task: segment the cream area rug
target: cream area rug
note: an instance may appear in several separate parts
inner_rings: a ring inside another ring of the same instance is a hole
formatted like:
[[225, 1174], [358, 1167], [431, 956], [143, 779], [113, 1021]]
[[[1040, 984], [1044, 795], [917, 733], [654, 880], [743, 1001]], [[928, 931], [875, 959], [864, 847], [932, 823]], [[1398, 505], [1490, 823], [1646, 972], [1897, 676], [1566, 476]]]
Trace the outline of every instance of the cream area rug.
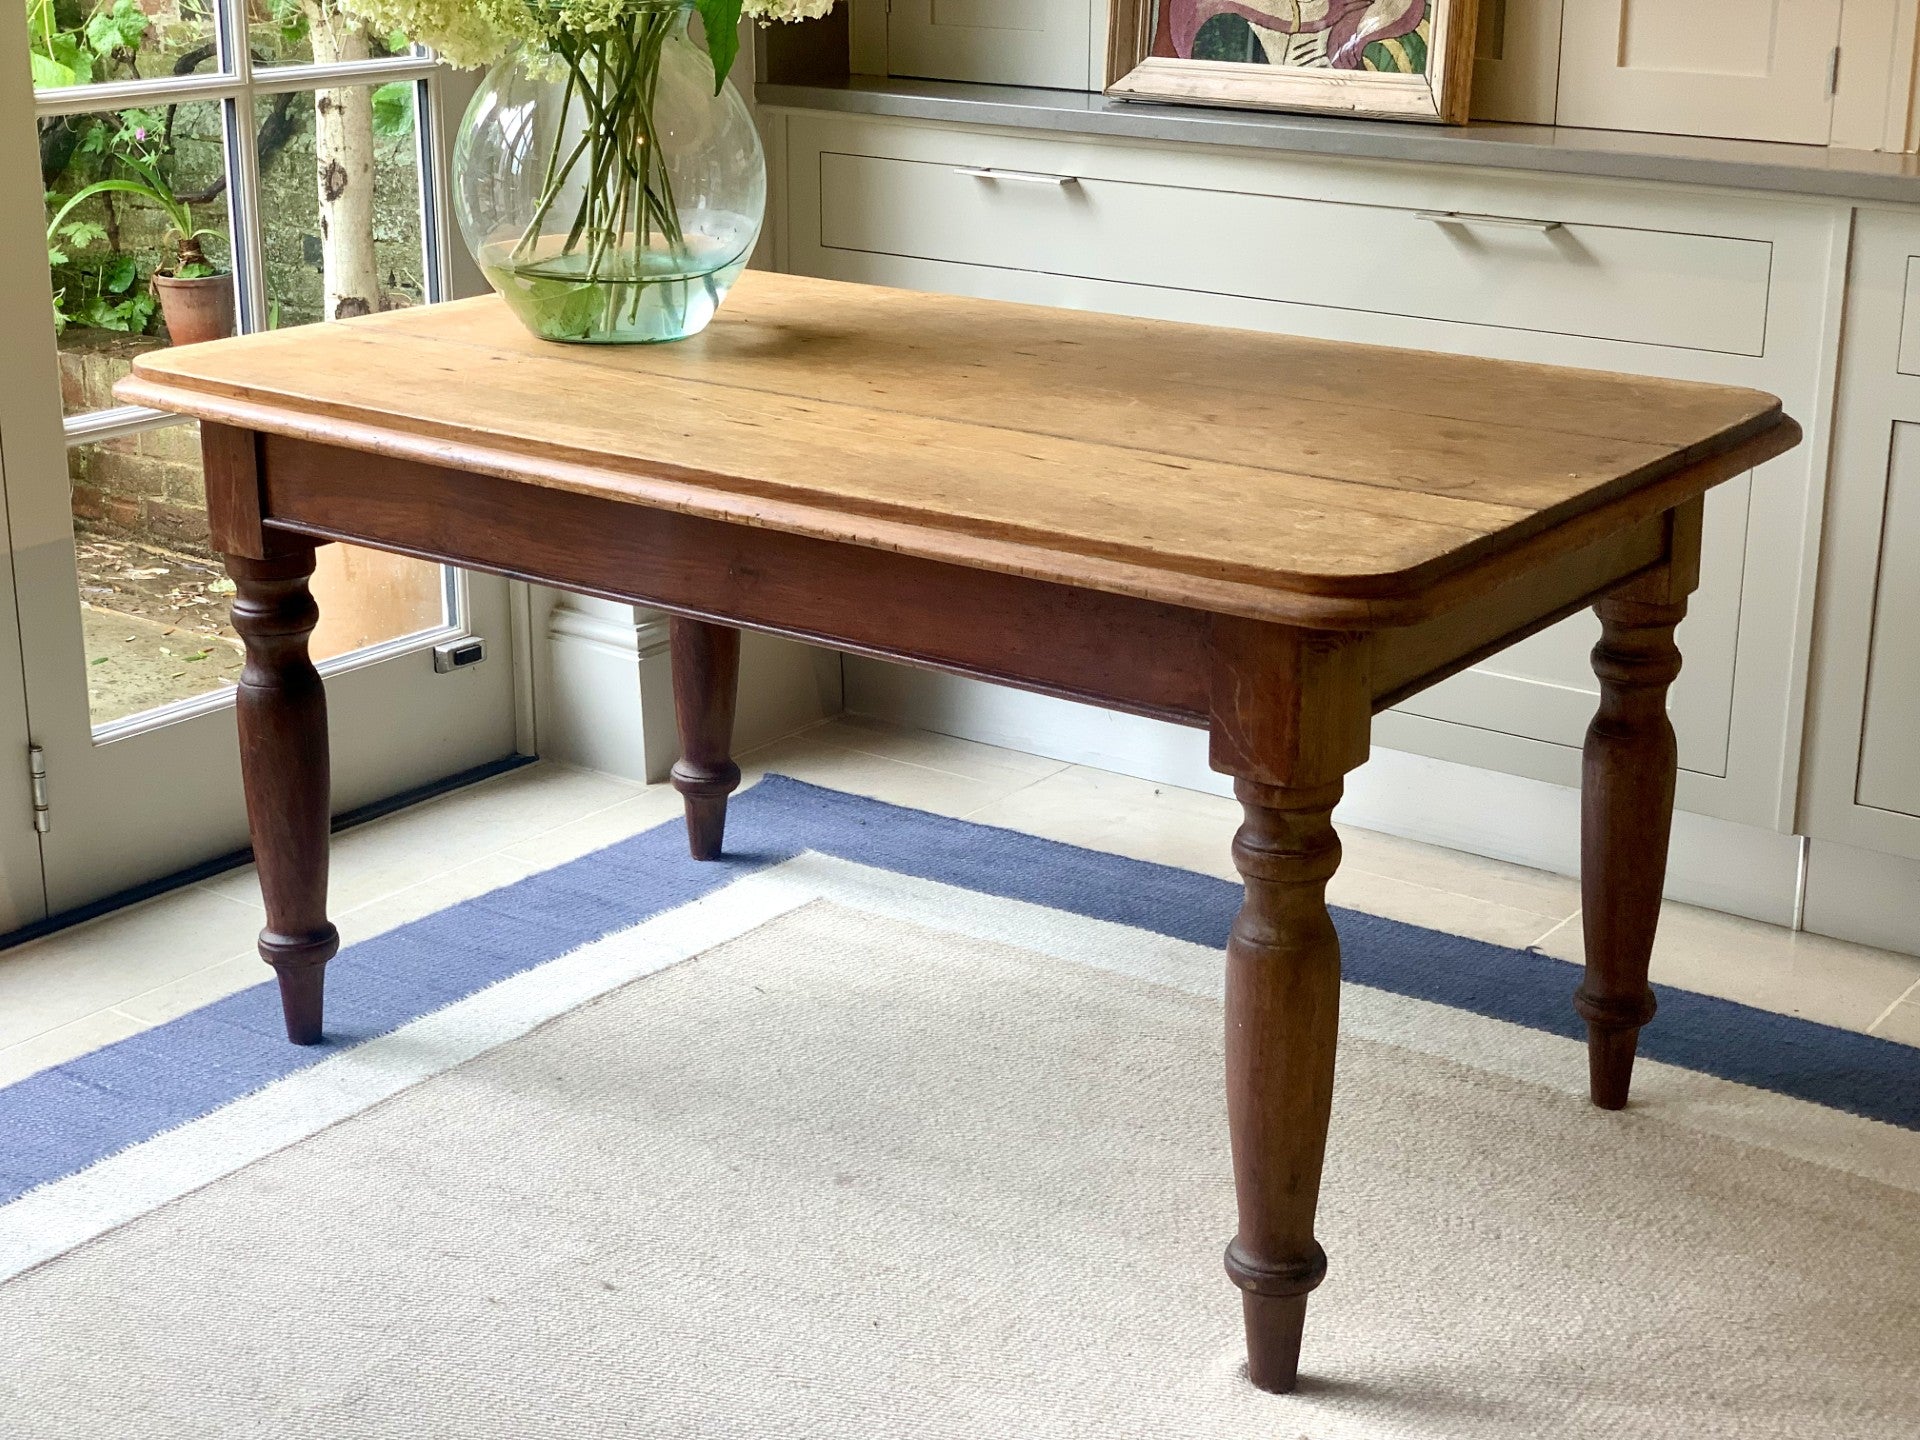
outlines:
[[[1570, 1037], [1373, 985], [1349, 984], [1321, 1232], [1332, 1266], [1312, 1305], [1300, 1393], [1268, 1397], [1244, 1381], [1237, 1299], [1219, 1264], [1233, 1218], [1221, 1076], [1218, 952], [1211, 944], [958, 882], [770, 843], [721, 874], [684, 872], [679, 902], [423, 1010], [255, 1084], [245, 1012], [203, 1016], [179, 1043], [228, 1048], [245, 1083], [226, 1097], [161, 1036], [139, 1056], [149, 1090], [194, 1089], [190, 1118], [154, 1109], [148, 1135], [21, 1190], [0, 1217], [0, 1431], [6, 1437], [833, 1437], [1313, 1437], [1794, 1437], [1920, 1435], [1920, 1130], [1657, 1059], [1644, 1063], [1634, 1108], [1611, 1116], [1585, 1106], [1580, 1045]], [[756, 807], [828, 807], [875, 837], [922, 828], [960, 849], [1027, 851], [997, 833], [771, 781], [739, 817], [751, 838]], [[551, 900], [536, 877], [382, 953], [423, 964], [439, 938], [523, 950], [514, 917]], [[1184, 882], [1057, 847], [1057, 868], [1179, 889]], [[630, 869], [606, 862], [572, 877], [570, 913]], [[111, 1097], [129, 1072], [76, 1066], [69, 1077]], [[646, 838], [627, 858], [671, 870], [664, 842]], [[1819, 1061], [1822, 1038], [1811, 1026], [1778, 1042]], [[346, 967], [341, 990], [408, 980]], [[23, 1153], [57, 1143], [21, 1125]]]

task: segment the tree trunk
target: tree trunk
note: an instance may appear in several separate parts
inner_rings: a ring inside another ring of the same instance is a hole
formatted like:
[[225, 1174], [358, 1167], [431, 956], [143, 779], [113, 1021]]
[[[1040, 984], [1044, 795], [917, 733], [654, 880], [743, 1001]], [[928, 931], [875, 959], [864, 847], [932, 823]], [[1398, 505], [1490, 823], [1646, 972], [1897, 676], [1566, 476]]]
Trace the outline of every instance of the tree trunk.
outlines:
[[[374, 144], [371, 89], [362, 86], [318, 91], [315, 96], [315, 146], [324, 283], [324, 316], [335, 320], [371, 313], [380, 309], [380, 282], [374, 247]], [[302, 0], [309, 20], [314, 62], [326, 65], [370, 58], [370, 36], [366, 25], [340, 12], [334, 0]]]

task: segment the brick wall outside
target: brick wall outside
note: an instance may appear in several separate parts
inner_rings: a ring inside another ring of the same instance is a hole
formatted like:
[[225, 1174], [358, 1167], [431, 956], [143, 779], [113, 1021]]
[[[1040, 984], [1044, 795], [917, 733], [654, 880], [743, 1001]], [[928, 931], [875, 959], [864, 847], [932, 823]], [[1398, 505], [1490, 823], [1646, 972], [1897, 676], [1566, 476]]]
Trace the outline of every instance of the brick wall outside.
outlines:
[[[112, 534], [194, 554], [208, 554], [208, 534], [197, 426], [181, 424], [72, 448], [67, 453], [75, 519]], [[69, 415], [113, 406], [112, 384], [127, 373], [135, 357], [166, 343], [155, 337], [133, 337], [92, 330], [74, 330], [63, 336], [60, 363], [64, 408]]]
[[[73, 512], [82, 530], [115, 539], [130, 540], [215, 563], [205, 515], [205, 494], [197, 425], [180, 424], [68, 449]], [[343, 653], [443, 623], [441, 568], [422, 561], [341, 544], [322, 547], [312, 587], [322, 614], [311, 644], [316, 660]], [[68, 415], [112, 407], [111, 388], [139, 355], [166, 345], [163, 339], [75, 329], [62, 336], [60, 363], [64, 405]]]

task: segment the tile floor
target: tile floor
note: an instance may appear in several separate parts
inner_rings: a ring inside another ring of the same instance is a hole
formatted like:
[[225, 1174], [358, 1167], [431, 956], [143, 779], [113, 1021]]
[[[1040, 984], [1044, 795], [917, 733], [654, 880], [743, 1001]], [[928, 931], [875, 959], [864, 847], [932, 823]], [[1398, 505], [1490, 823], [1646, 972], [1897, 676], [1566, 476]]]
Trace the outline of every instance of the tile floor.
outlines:
[[[1238, 808], [1221, 798], [845, 716], [740, 757], [749, 781], [768, 770], [902, 804], [1232, 878], [1227, 845]], [[0, 955], [0, 1085], [163, 1021], [264, 978], [251, 941], [262, 919], [250, 870], [230, 873]], [[335, 842], [332, 891], [335, 919], [349, 944], [677, 816], [678, 799], [669, 789], [541, 763], [353, 830]], [[1654, 964], [1658, 980], [1920, 1046], [1920, 960], [1676, 905], [1668, 907]], [[1581, 948], [1578, 886], [1570, 879], [1370, 832], [1345, 830], [1345, 862], [1331, 890], [1335, 903], [1410, 922], [1578, 960]]]

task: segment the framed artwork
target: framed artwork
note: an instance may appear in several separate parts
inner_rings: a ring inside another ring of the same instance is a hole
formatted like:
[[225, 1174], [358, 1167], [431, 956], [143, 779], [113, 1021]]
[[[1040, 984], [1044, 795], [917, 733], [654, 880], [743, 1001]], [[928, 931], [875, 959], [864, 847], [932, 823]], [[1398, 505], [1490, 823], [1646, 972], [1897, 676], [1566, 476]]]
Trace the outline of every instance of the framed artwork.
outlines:
[[1474, 28], [1480, 0], [1112, 0], [1107, 92], [1117, 97], [1462, 124], [1467, 118], [1474, 61]]

